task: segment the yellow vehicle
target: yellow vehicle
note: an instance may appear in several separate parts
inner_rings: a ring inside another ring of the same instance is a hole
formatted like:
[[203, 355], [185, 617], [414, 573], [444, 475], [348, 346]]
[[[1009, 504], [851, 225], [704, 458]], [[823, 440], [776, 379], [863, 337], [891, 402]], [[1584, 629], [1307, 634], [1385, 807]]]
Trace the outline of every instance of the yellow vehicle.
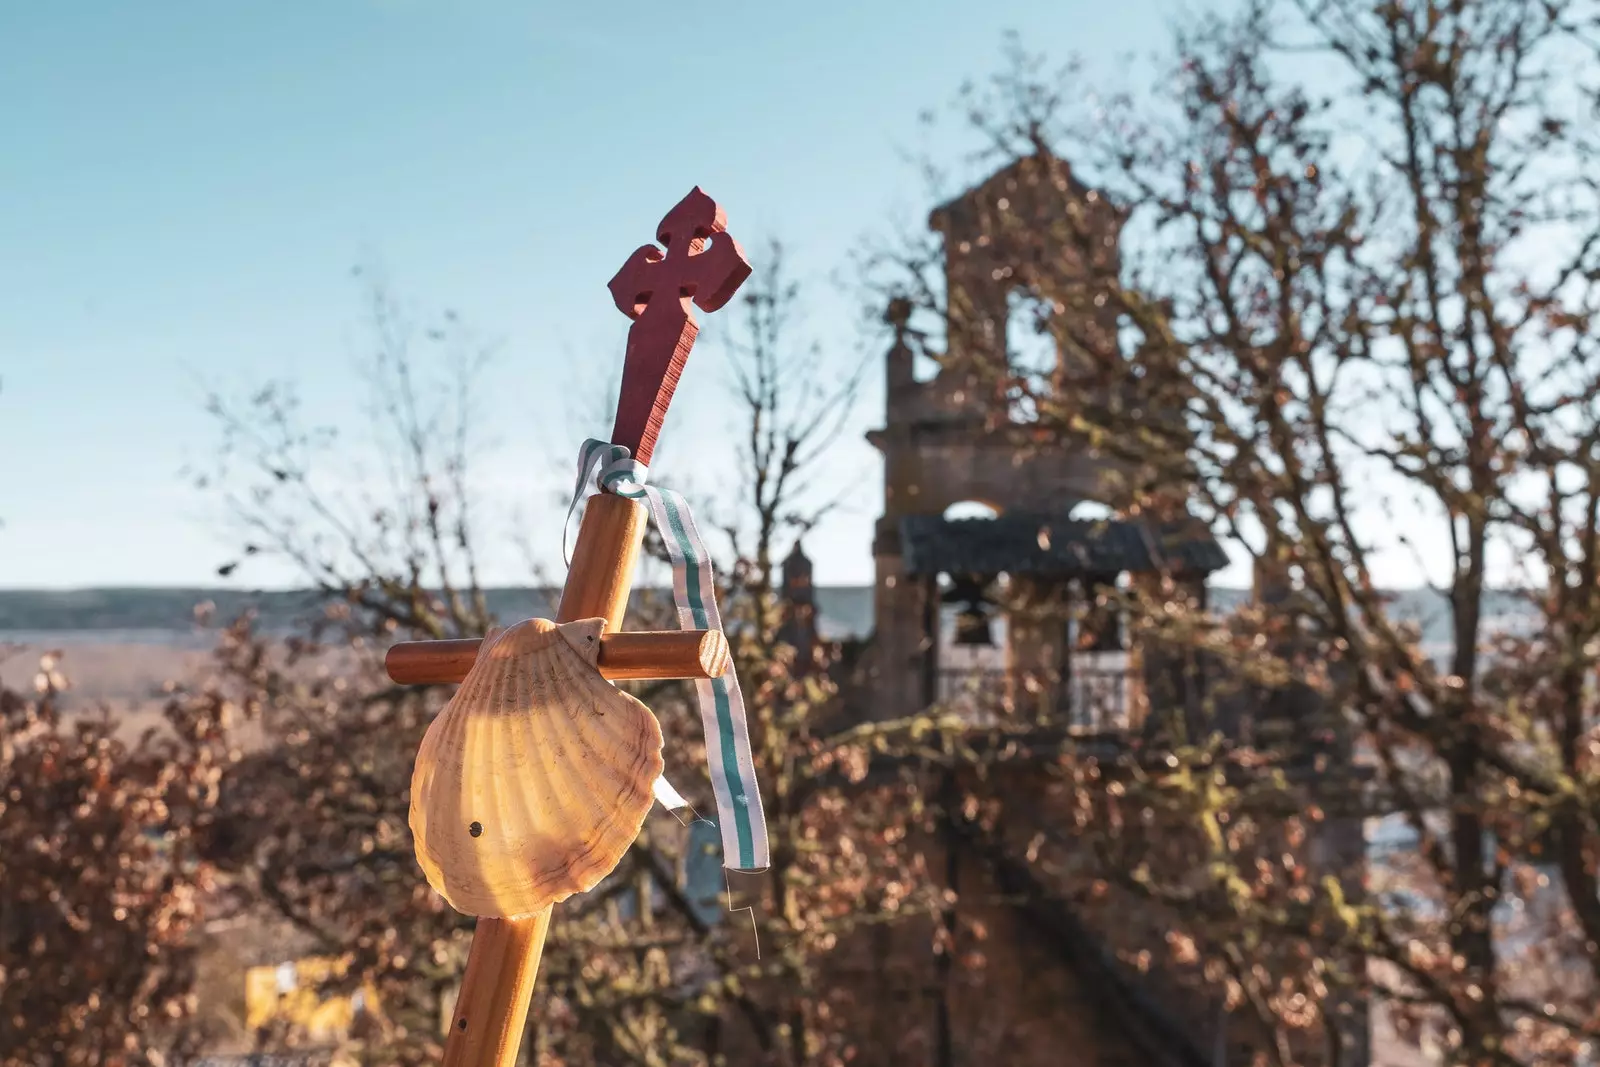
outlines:
[[313, 1043], [338, 1043], [348, 1036], [353, 1025], [362, 1014], [377, 1011], [377, 997], [374, 989], [368, 984], [347, 995], [322, 995], [319, 991], [323, 982], [342, 976], [348, 967], [348, 960], [312, 957], [272, 966], [261, 966], [248, 969], [245, 976], [246, 1022], [252, 1032], [274, 1023], [287, 1023]]

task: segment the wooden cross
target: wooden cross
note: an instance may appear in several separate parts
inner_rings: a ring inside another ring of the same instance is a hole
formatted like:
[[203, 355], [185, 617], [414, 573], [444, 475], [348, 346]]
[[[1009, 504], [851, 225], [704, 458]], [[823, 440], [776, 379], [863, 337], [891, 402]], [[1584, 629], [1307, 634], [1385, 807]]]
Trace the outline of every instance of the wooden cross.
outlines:
[[[675, 387], [699, 330], [690, 301], [708, 313], [723, 306], [752, 272], [739, 244], [725, 232], [725, 214], [698, 186], [664, 216], [656, 235], [665, 251], [648, 244], [634, 252], [608, 286], [619, 308], [632, 318], [612, 443], [626, 446], [637, 461], [648, 464]], [[446, 1043], [445, 1067], [514, 1067], [551, 915], [548, 907], [539, 914], [517, 919], [479, 918]], [[603, 492], [588, 500], [555, 622], [603, 617], [609, 632], [621, 627], [649, 514], [644, 503]], [[610, 679], [716, 677], [729, 667], [726, 639], [718, 631], [673, 631], [656, 633], [605, 633], [601, 639], [599, 671]], [[400, 684], [460, 682], [472, 665], [481, 641], [404, 642], [391, 648], [385, 660], [390, 678]]]

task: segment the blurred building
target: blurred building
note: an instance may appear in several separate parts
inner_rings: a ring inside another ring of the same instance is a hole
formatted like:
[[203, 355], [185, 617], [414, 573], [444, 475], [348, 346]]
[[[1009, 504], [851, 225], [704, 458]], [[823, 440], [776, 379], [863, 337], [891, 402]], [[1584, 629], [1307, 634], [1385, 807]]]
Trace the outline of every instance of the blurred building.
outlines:
[[[1117, 237], [1123, 220], [1060, 159], [1022, 158], [933, 213], [929, 223], [943, 237], [946, 315], [924, 336], [908, 300], [890, 303], [884, 424], [869, 435], [885, 462], [883, 513], [875, 529], [874, 629], [850, 671], [850, 711], [859, 718], [892, 719], [931, 709], [966, 716], [974, 725], [1053, 723], [1083, 752], [1159, 751], [1177, 720], [1193, 730], [1304, 740], [1308, 760], [1337, 746], [1308, 687], [1224, 700], [1211, 691], [1217, 671], [1187, 652], [1135, 645], [1118, 611], [1116, 591], [1156, 580], [1204, 610], [1207, 576], [1229, 562], [1223, 548], [1187, 512], [1185, 487], [1175, 485], [1155, 509], [1132, 515], [1125, 487], [1140, 475], [1131, 462], [1040, 425], [1035, 397], [1065, 394], [1180, 431], [1182, 425], [1119, 370], [1115, 321], [1091, 309], [1111, 305], [1095, 296], [1118, 272]], [[1160, 913], [1129, 900], [1087, 911], [1070, 869], [1072, 829], [1061, 810], [1042, 802], [1050, 776], [1009, 768], [983, 783], [929, 780], [931, 791], [968, 789], [1004, 802], [1009, 822], [1003, 831], [987, 830], [976, 820], [948, 819], [934, 848], [954, 904], [934, 924], [987, 930], [981, 979], [965, 975], [946, 958], [926, 965], [936, 930], [902, 930], [850, 954], [838, 981], [857, 983], [868, 1015], [859, 1028], [892, 1038], [913, 1018], [934, 1038], [904, 1061], [948, 1067], [986, 1063], [1223, 1067], [1254, 1062], [1262, 1037], [1203, 975], [1166, 967], [1168, 925]], [[1359, 820], [1330, 817], [1312, 851], [1357, 893], [1363, 839]], [[785, 567], [795, 642], [816, 641], [808, 561], [796, 556]], [[1342, 1015], [1343, 1067], [1367, 1063], [1367, 1012], [1360, 1004], [1329, 1004]], [[1051, 837], [1068, 859], [1047, 873], [1029, 851]], [[1278, 575], [1258, 582], [1264, 600], [1280, 595]], [[1327, 1062], [1314, 1049], [1300, 1063]]]
[[375, 989], [369, 984], [348, 993], [328, 992], [327, 985], [343, 977], [348, 961], [319, 957], [306, 957], [274, 965], [251, 967], [245, 973], [246, 1029], [253, 1033], [278, 1028], [293, 1032], [299, 1041], [312, 1047], [325, 1046], [331, 1049], [349, 1037], [361, 1016], [374, 1009], [378, 1002]]

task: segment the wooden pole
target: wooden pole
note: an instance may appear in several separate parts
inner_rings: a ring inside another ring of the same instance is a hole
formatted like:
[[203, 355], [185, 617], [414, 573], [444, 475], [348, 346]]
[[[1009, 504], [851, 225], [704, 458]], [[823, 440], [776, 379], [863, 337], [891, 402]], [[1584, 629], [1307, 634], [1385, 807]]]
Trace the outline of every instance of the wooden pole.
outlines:
[[447, 1039], [443, 1063], [448, 1067], [515, 1067], [553, 908], [549, 907], [526, 919], [479, 918], [476, 926], [468, 963]]
[[[648, 464], [672, 396], [698, 330], [690, 302], [709, 313], [724, 305], [752, 271], [739, 246], [727, 231], [722, 209], [697, 187], [664, 216], [655, 234], [666, 251], [649, 244], [638, 248], [608, 285], [618, 308], [632, 318], [612, 442], [626, 447], [637, 462]], [[515, 1067], [551, 914], [549, 907], [536, 915], [515, 919], [479, 919], [445, 1049], [445, 1067]], [[589, 499], [580, 528], [556, 622], [603, 617], [608, 631], [621, 627], [648, 518], [648, 509], [639, 502], [604, 492]]]
[[[682, 630], [672, 631], [614, 632], [601, 635], [598, 665], [601, 675], [612, 681], [658, 679], [714, 678], [720, 675], [730, 659], [726, 635], [716, 630]], [[403, 642], [392, 646], [385, 657], [386, 672], [394, 683], [411, 685], [459, 683], [466, 677], [483, 643], [482, 639]]]
[[[446, 1044], [445, 1067], [514, 1067], [551, 915], [549, 907], [533, 916], [516, 919], [479, 918]], [[557, 614], [556, 622], [605, 617], [608, 629], [620, 628], [632, 583], [632, 577], [648, 520], [648, 509], [640, 502], [602, 493], [589, 499], [579, 531], [567, 582]]]

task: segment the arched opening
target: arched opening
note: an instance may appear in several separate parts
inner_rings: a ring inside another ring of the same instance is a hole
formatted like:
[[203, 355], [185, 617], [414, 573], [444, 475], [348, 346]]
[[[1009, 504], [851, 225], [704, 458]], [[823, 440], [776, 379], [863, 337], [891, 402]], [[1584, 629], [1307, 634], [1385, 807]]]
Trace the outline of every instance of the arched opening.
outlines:
[[1007, 367], [1015, 381], [1009, 399], [1011, 420], [1017, 422], [1033, 422], [1038, 420], [1038, 398], [1048, 396], [1059, 361], [1059, 351], [1051, 321], [1055, 311], [1055, 303], [1040, 298], [1028, 289], [1012, 289], [1007, 295], [1007, 313], [1005, 338]]
[[1001, 510], [990, 504], [975, 500], [964, 500], [952, 504], [944, 510], [942, 517], [946, 520], [985, 519], [993, 519], [999, 516]]
[[1116, 518], [1114, 510], [1108, 505], [1098, 501], [1085, 499], [1078, 501], [1072, 505], [1068, 513], [1069, 520], [1094, 521], [1109, 521]]
[[1131, 585], [1131, 576], [1125, 572], [1086, 575], [1072, 583], [1073, 608], [1067, 621], [1066, 699], [1076, 721], [1093, 729], [1125, 728], [1131, 720], [1131, 679], [1135, 663], [1130, 651], [1128, 622], [1122, 599]]
[[[1003, 604], [1006, 575], [941, 574], [937, 583], [940, 600], [937, 623], [936, 654], [940, 670], [939, 700], [970, 703], [973, 687], [989, 689], [1003, 676], [1009, 634]], [[943, 518], [948, 521], [993, 521], [1001, 515], [1000, 509], [986, 501], [969, 499], [953, 503], [944, 510]]]
[[[935, 700], [951, 711], [979, 724], [991, 721], [995, 710], [994, 701], [1006, 691], [1009, 622], [1004, 608], [1006, 576], [941, 574], [937, 585], [939, 604], [935, 654], [938, 672]], [[971, 615], [975, 612], [982, 616], [977, 625]]]

